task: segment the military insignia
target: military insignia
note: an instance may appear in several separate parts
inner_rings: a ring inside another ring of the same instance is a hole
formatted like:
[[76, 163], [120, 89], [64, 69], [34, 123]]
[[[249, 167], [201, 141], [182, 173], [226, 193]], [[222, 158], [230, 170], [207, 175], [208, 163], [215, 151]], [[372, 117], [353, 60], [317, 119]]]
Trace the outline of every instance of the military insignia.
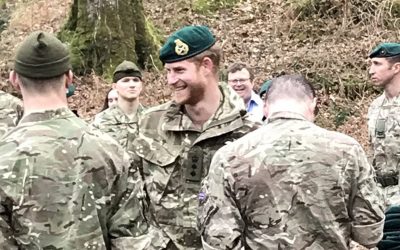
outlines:
[[176, 54], [181, 56], [186, 55], [189, 51], [189, 46], [183, 42], [179, 39], [177, 39], [173, 42], [175, 42], [175, 50]]

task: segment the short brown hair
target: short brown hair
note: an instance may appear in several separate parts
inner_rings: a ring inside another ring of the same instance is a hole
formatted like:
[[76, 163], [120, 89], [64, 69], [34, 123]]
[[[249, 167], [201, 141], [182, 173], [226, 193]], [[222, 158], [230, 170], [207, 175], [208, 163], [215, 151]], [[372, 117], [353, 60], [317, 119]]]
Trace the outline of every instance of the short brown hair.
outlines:
[[23, 76], [17, 73], [21, 83], [24, 87], [26, 90], [41, 93], [56, 89], [60, 87], [64, 82], [64, 78], [67, 73], [65, 73], [61, 75], [49, 78], [44, 79], [32, 78]]
[[189, 59], [190, 61], [198, 63], [199, 62], [200, 62], [206, 57], [210, 58], [214, 65], [214, 73], [217, 73], [219, 69], [222, 56], [222, 50], [219, 45], [215, 44], [214, 45], [205, 51]]
[[266, 98], [265, 98], [268, 103], [272, 103], [279, 99], [288, 98], [298, 100], [308, 100], [306, 99], [312, 100], [316, 97], [316, 93], [314, 88], [308, 80], [304, 76], [297, 74], [292, 75], [284, 75], [273, 79], [270, 88], [266, 92]]
[[400, 55], [395, 55], [397, 56], [388, 57], [386, 58], [388, 62], [392, 64], [399, 63], [400, 63]]
[[254, 75], [251, 69], [245, 63], [237, 62], [232, 64], [228, 67], [227, 71], [228, 75], [230, 73], [234, 73], [238, 71], [242, 71], [240, 70], [245, 69], [249, 72], [250, 77], [250, 81], [253, 81], [254, 77]]

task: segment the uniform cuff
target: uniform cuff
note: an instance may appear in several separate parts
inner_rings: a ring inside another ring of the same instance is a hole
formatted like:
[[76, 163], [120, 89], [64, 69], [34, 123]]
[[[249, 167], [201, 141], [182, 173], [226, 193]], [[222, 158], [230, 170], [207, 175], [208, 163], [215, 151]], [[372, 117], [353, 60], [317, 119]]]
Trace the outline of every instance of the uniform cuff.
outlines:
[[371, 247], [372, 247], [376, 246], [383, 236], [384, 220], [383, 218], [382, 220], [374, 224], [366, 225], [352, 225], [352, 239], [360, 244], [364, 246]]

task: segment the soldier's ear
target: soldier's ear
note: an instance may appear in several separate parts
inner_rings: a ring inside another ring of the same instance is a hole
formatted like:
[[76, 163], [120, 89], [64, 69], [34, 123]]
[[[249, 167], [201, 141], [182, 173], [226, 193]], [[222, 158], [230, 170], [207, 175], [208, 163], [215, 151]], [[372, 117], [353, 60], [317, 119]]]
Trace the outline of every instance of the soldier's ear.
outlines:
[[395, 63], [393, 66], [395, 70], [396, 73], [400, 73], [400, 63]]
[[20, 92], [21, 90], [20, 81], [17, 74], [14, 70], [12, 70], [9, 75], [9, 80], [14, 89], [15, 89]]
[[210, 58], [206, 56], [206, 57], [203, 58], [201, 63], [201, 67], [202, 66], [208, 71], [213, 72], [214, 64], [212, 60], [210, 59], [212, 58]]
[[72, 85], [73, 79], [73, 74], [71, 70], [70, 70], [65, 74], [66, 78], [66, 87], [68, 87], [71, 83]]

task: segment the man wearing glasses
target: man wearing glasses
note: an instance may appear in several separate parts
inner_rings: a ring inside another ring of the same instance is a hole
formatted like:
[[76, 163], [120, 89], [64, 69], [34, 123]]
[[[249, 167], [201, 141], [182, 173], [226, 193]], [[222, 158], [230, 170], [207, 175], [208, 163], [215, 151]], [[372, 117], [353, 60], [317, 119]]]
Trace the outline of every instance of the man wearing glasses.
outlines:
[[262, 100], [253, 90], [254, 84], [253, 79], [254, 81], [254, 76], [252, 72], [245, 63], [233, 63], [228, 69], [228, 83], [244, 101], [246, 108], [247, 112], [257, 121], [261, 121], [263, 117], [263, 104]]
[[140, 69], [132, 62], [128, 61], [124, 61], [119, 65], [118, 65], [113, 75], [113, 87], [118, 93], [117, 105], [111, 107], [96, 115], [95, 119], [91, 126], [99, 129], [103, 132], [107, 133], [115, 139], [126, 149], [128, 148], [128, 143], [133, 141], [138, 132], [138, 121], [144, 110], [143, 106], [140, 103], [139, 99], [142, 89], [142, 75]]

